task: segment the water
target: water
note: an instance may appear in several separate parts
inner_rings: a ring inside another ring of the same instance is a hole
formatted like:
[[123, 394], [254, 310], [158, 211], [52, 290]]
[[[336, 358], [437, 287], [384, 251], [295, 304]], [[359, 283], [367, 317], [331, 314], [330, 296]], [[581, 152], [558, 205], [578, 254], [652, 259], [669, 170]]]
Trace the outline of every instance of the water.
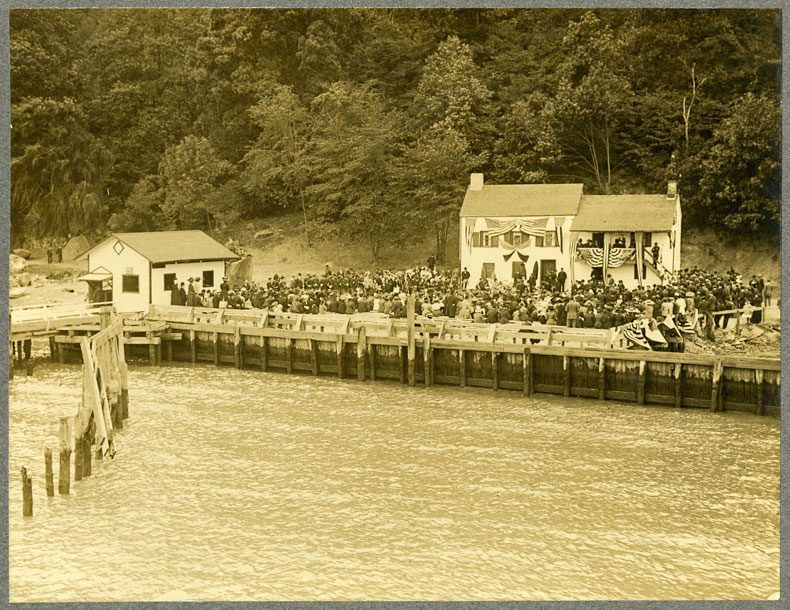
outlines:
[[[82, 390], [79, 365], [39, 365], [32, 378], [16, 377], [10, 388], [10, 601], [319, 600], [764, 599], [779, 588], [779, 421], [747, 414], [683, 410], [541, 396], [527, 399], [514, 392], [449, 387], [407, 388], [394, 383], [341, 380], [200, 366], [130, 367], [130, 418], [117, 438], [117, 459], [94, 462], [93, 477], [73, 484], [70, 497], [45, 497], [43, 447], [57, 447], [59, 416], [73, 414]], [[19, 466], [27, 466], [33, 475], [34, 518], [22, 518]]]

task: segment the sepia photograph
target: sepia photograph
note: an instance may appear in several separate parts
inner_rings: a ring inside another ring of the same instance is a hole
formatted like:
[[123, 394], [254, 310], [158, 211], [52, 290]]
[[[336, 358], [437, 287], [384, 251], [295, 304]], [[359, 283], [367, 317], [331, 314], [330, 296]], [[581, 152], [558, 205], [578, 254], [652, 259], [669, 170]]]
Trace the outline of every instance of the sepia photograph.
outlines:
[[8, 13], [10, 103], [8, 333], [8, 602], [96, 602], [780, 600], [782, 10], [775, 8], [291, 8], [11, 8]]

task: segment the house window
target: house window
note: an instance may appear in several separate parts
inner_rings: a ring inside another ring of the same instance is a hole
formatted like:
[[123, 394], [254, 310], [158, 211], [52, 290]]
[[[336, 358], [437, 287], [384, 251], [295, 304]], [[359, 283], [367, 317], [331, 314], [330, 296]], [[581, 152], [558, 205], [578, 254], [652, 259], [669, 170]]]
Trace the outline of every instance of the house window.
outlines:
[[496, 279], [495, 268], [495, 263], [482, 263], [481, 277], [488, 279]]
[[122, 292], [127, 293], [139, 293], [139, 275], [124, 274], [122, 277]]
[[544, 237], [542, 236], [534, 236], [535, 242], [535, 247], [543, 247], [544, 245]]
[[511, 235], [511, 241], [512, 245], [517, 246], [517, 247], [522, 245], [522, 238], [524, 234], [519, 231], [513, 231]]
[[554, 247], [554, 236], [555, 236], [554, 232], [546, 232], [545, 235], [544, 246], [547, 247]]
[[492, 236], [487, 232], [481, 232], [482, 238], [482, 247], [496, 247], [498, 243], [498, 237]]
[[203, 271], [203, 279], [202, 284], [204, 288], [213, 287], [214, 285], [214, 270], [208, 271]]
[[174, 287], [175, 282], [176, 278], [176, 273], [168, 273], [164, 275], [164, 291], [171, 291]]

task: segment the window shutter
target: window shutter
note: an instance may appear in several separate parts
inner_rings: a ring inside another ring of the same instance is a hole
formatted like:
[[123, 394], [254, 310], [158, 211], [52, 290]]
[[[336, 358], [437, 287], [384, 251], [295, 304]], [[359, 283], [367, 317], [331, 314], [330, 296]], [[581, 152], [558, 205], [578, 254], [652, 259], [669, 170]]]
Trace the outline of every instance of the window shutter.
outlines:
[[473, 236], [472, 243], [473, 247], [480, 247], [481, 243], [481, 233], [479, 232], [474, 232], [472, 238]]

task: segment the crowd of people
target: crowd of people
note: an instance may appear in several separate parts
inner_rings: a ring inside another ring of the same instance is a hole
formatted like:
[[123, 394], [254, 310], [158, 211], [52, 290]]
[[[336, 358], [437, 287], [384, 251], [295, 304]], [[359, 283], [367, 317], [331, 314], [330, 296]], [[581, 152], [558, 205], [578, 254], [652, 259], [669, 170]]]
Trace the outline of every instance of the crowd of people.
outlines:
[[349, 314], [375, 312], [395, 318], [406, 318], [408, 293], [415, 294], [415, 314], [431, 317], [443, 316], [483, 323], [507, 323], [511, 321], [603, 329], [620, 326], [641, 318], [661, 319], [670, 315], [682, 322], [698, 314], [702, 326], [710, 337], [714, 327], [726, 327], [733, 313], [718, 313], [746, 307], [753, 309], [748, 321], [760, 323], [762, 299], [769, 305], [772, 287], [756, 274], [746, 283], [733, 269], [725, 274], [707, 271], [695, 267], [683, 270], [665, 284], [628, 289], [620, 281], [580, 280], [566, 287], [565, 271], [536, 284], [534, 278], [520, 278], [511, 283], [482, 279], [477, 286], [468, 287], [468, 270], [439, 271], [431, 258], [428, 265], [409, 269], [368, 271], [334, 270], [328, 264], [323, 274], [275, 275], [262, 283], [249, 281], [233, 285], [224, 277], [219, 289], [201, 288], [198, 277], [173, 285], [171, 304], [242, 309], [264, 309], [276, 312]]

